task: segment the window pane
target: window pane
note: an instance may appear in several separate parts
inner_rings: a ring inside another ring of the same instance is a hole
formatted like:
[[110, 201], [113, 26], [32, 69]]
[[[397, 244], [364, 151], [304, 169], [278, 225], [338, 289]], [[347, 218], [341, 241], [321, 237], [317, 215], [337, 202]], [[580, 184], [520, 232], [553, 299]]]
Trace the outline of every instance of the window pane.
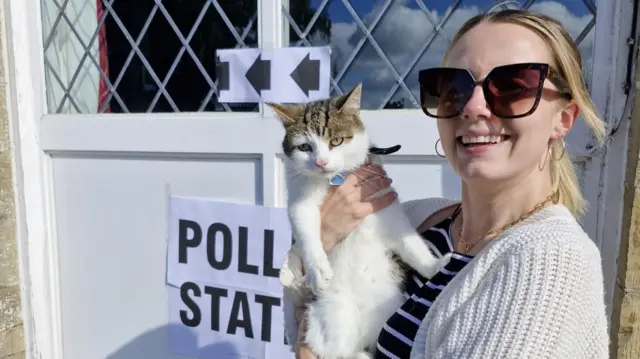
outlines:
[[199, 111], [257, 111], [257, 104], [222, 104], [217, 101], [216, 49], [258, 47], [257, 0], [212, 1], [208, 0], [80, 0], [42, 0], [48, 109], [50, 113], [156, 112]]
[[[372, 1], [338, 0], [289, 0], [284, 2], [283, 11], [285, 20], [289, 25], [288, 46], [321, 46], [329, 44], [332, 48], [332, 95], [344, 93], [359, 82], [363, 83], [362, 105], [364, 109], [378, 109], [419, 108], [417, 72], [422, 69], [439, 65], [449, 42], [464, 21], [479, 13], [489, 11], [497, 2], [493, 0], [468, 0], [464, 1], [444, 0], [376, 0]], [[596, 7], [593, 0], [575, 0], [535, 1], [513, 1], [502, 8], [526, 6], [561, 20], [579, 44], [582, 53], [586, 78], [590, 81]]]

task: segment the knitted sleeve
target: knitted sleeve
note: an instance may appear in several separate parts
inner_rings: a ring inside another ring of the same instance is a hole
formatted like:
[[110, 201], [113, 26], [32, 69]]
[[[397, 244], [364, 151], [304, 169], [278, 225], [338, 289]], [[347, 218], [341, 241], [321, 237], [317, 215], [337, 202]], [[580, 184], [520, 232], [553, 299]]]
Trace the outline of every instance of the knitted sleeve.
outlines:
[[608, 337], [603, 295], [603, 281], [599, 251], [593, 242], [584, 236], [567, 233], [553, 238], [521, 238], [524, 242], [519, 250], [494, 263], [495, 267], [489, 270], [486, 277], [481, 280], [476, 292], [446, 324], [437, 322], [439, 316], [436, 314], [429, 328], [430, 333], [426, 350], [426, 358], [433, 359], [484, 358], [520, 359], [533, 358], [608, 358]]

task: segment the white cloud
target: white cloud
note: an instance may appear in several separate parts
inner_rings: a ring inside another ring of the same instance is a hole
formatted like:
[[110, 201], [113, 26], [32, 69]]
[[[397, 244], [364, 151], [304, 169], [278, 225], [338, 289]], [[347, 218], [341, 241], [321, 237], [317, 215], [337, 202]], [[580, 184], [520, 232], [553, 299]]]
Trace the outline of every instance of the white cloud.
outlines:
[[[404, 73], [423, 47], [433, 35], [434, 27], [422, 10], [408, 7], [406, 1], [393, 1], [371, 34], [400, 75]], [[345, 92], [351, 86], [360, 81], [364, 82], [363, 108], [376, 108], [396, 82], [393, 72], [380, 56], [373, 45], [367, 40], [339, 83]], [[463, 6], [453, 12], [439, 33], [405, 79], [405, 83], [417, 98], [417, 73], [419, 69], [438, 65], [441, 61], [449, 41], [462, 24], [468, 19], [484, 10], [476, 6]], [[364, 35], [354, 21], [347, 23], [332, 23], [331, 43], [333, 50], [334, 66], [338, 72]], [[591, 14], [584, 16], [577, 16], [559, 1], [542, 1], [534, 4], [531, 9], [560, 19], [571, 35], [576, 39], [592, 18]], [[590, 73], [593, 44], [594, 30], [591, 30], [580, 45], [586, 72]], [[368, 28], [378, 14], [383, 2], [379, 0], [368, 13], [361, 18], [363, 22]], [[405, 107], [413, 107], [406, 92], [400, 86], [392, 98], [394, 100], [405, 99]], [[439, 24], [445, 14], [430, 10], [431, 17]]]

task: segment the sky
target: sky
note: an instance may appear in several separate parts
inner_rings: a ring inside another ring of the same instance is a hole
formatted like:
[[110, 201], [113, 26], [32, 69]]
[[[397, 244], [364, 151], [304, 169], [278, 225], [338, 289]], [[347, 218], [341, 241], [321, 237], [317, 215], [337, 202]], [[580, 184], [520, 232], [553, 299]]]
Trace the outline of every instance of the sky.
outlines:
[[[432, 36], [433, 27], [424, 12], [420, 9], [415, 0], [394, 0], [381, 18], [372, 34], [382, 51], [401, 76], [408, 70], [422, 48]], [[412, 108], [416, 107], [409, 93], [400, 87], [395, 92], [389, 93], [396, 81], [386, 61], [382, 59], [370, 42], [366, 41], [339, 83], [343, 92], [363, 81], [363, 109], [375, 109], [392, 94], [391, 101], [404, 100], [405, 108]], [[417, 100], [417, 72], [424, 67], [437, 66], [440, 62], [450, 38], [465, 20], [477, 13], [487, 11], [495, 4], [496, 0], [462, 0], [443, 28], [442, 35], [437, 36], [423, 55], [418, 58], [415, 66], [407, 75], [405, 82]], [[331, 19], [332, 29], [330, 44], [332, 48], [332, 66], [340, 70], [364, 35], [341, 0], [331, 0], [325, 9]], [[574, 38], [578, 36], [593, 17], [583, 0], [536, 0], [530, 8], [560, 19]], [[386, 0], [350, 0], [349, 2], [365, 24], [369, 26], [378, 14]], [[580, 45], [584, 63], [585, 73], [590, 77], [594, 31], [594, 27]], [[423, 0], [424, 5], [430, 12], [433, 19], [440, 20], [452, 2], [451, 0]], [[310, 39], [313, 45], [326, 45], [326, 41]], [[316, 9], [322, 0], [311, 0], [311, 6]], [[302, 29], [305, 24], [299, 24]], [[509, 7], [516, 7], [515, 3]]]

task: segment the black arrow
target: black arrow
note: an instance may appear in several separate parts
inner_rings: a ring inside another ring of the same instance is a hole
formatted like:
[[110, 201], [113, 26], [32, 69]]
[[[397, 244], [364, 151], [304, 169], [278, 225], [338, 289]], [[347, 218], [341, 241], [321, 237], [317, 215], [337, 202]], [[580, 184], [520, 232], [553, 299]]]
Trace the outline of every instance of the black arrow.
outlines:
[[309, 52], [306, 56], [298, 65], [290, 75], [291, 77], [305, 94], [308, 98], [310, 90], [319, 90], [320, 84], [320, 60], [311, 60]]
[[218, 90], [230, 90], [230, 75], [229, 62], [223, 62], [218, 60], [216, 67], [216, 74], [218, 81]]
[[271, 88], [270, 84], [271, 60], [262, 60], [261, 53], [256, 59], [249, 69], [245, 75], [248, 81], [259, 95], [261, 95], [261, 90], [268, 90]]

